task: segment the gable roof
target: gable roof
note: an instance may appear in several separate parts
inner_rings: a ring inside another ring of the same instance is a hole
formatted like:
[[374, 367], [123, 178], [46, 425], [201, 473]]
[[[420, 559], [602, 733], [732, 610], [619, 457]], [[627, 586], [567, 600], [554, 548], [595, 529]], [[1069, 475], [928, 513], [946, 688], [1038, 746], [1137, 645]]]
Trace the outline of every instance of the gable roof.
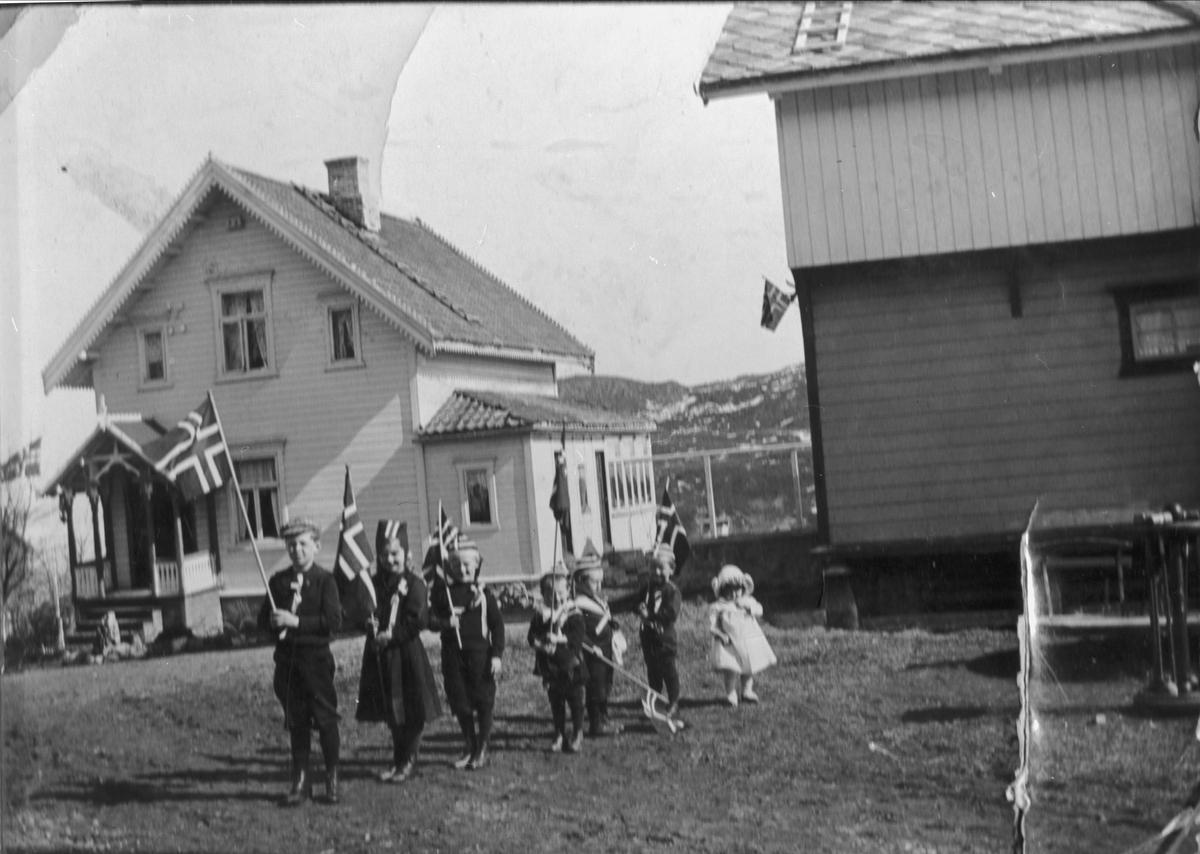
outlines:
[[185, 235], [192, 217], [213, 191], [221, 191], [353, 294], [357, 295], [428, 354], [461, 353], [523, 360], [571, 362], [593, 369], [595, 353], [528, 301], [418, 220], [414, 222], [383, 214], [379, 233], [366, 232], [339, 214], [325, 193], [279, 181], [224, 164], [210, 155], [170, 209], [59, 349], [42, 374], [46, 392], [58, 386], [91, 387], [86, 354], [134, 292], [168, 259], [170, 245]]
[[654, 422], [636, 417], [570, 403], [554, 397], [457, 390], [417, 434], [422, 439], [461, 437], [465, 434], [507, 431], [523, 432], [531, 430], [614, 433], [644, 433], [656, 430]]
[[[1094, 0], [1059, 2], [933, 2], [741, 3], [731, 10], [701, 76], [696, 91], [704, 99], [756, 92], [772, 92], [935, 71], [951, 62], [955, 69], [1027, 61], [1048, 52], [1077, 50], [1093, 54], [1101, 42], [1110, 48], [1135, 49], [1200, 40], [1200, 2], [1189, 0], [1166, 2], [1114, 2]], [[796, 49], [806, 7], [840, 6], [849, 17], [843, 46], [826, 49]]]

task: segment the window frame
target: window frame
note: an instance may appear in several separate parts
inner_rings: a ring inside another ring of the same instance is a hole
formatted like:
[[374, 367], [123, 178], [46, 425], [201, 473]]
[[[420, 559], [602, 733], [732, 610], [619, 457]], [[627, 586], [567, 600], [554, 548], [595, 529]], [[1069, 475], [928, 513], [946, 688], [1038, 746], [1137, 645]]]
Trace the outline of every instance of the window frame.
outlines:
[[[139, 390], [153, 390], [170, 388], [173, 384], [168, 343], [168, 328], [166, 324], [159, 324], [143, 324], [136, 327], [139, 368]], [[157, 334], [161, 337], [162, 345], [163, 377], [158, 379], [152, 379], [148, 377], [148, 368], [146, 344], [146, 337], [150, 334]]]
[[[271, 458], [275, 465], [275, 485], [278, 501], [276, 524], [281, 529], [288, 514], [286, 499], [284, 461], [284, 440], [272, 440], [263, 442], [247, 443], [226, 442], [230, 448], [237, 448], [236, 453], [231, 450], [231, 462], [238, 463]], [[234, 491], [234, 485], [232, 477], [228, 486], [230, 521], [233, 547], [245, 551], [252, 551], [251, 539], [240, 540], [240, 531], [243, 521], [239, 498]], [[285, 542], [282, 537], [260, 537], [255, 539], [260, 550], [285, 550]], [[256, 507], [257, 518], [261, 520], [261, 514]], [[239, 480], [237, 487], [243, 488]]]
[[579, 497], [580, 514], [591, 514], [591, 503], [589, 499], [589, 494], [587, 472], [587, 465], [583, 462], [579, 462], [576, 467], [576, 473]]
[[1135, 352], [1132, 322], [1132, 308], [1141, 304], [1158, 302], [1186, 297], [1195, 297], [1200, 301], [1200, 282], [1193, 280], [1176, 280], [1166, 282], [1120, 286], [1109, 289], [1116, 304], [1121, 355], [1121, 362], [1118, 376], [1122, 378], [1163, 375], [1177, 373], [1191, 373], [1195, 364], [1200, 360], [1200, 353], [1139, 360]]
[[[466, 531], [500, 531], [499, 508], [495, 471], [496, 463], [494, 459], [474, 459], [455, 461], [454, 465], [457, 471], [460, 500], [460, 529]], [[491, 521], [486, 523], [471, 522], [469, 510], [469, 495], [467, 485], [467, 472], [484, 470], [486, 474]]]
[[[208, 283], [212, 297], [214, 321], [214, 351], [216, 367], [216, 382], [220, 383], [249, 381], [278, 377], [278, 365], [275, 357], [274, 338], [274, 316], [272, 290], [274, 270], [262, 270], [209, 278]], [[267, 361], [266, 367], [241, 371], [228, 371], [225, 366], [224, 326], [225, 318], [222, 312], [222, 298], [230, 294], [247, 292], [260, 289], [263, 293], [263, 315], [265, 323], [266, 341], [265, 353]]]
[[[325, 322], [325, 334], [327, 346], [327, 360], [326, 369], [335, 371], [365, 367], [362, 351], [361, 311], [358, 300], [350, 298], [326, 301]], [[350, 359], [335, 360], [335, 343], [333, 329], [333, 313], [347, 309], [351, 310], [355, 356]]]

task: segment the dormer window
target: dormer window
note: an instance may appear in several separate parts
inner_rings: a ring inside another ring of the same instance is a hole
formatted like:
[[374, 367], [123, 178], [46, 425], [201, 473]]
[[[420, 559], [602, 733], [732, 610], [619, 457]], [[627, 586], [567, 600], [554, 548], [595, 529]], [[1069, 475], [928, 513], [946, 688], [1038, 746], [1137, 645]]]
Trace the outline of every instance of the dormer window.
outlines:
[[214, 282], [214, 303], [218, 332], [218, 375], [224, 379], [238, 379], [275, 374], [271, 317], [270, 273], [225, 279]]

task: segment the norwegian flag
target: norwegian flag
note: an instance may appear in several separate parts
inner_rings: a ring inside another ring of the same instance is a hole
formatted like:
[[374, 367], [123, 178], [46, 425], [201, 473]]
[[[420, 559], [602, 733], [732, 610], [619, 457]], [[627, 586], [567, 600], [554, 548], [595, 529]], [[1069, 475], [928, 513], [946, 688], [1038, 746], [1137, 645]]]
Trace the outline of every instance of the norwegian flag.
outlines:
[[342, 516], [335, 561], [335, 577], [346, 621], [357, 627], [363, 626], [375, 611], [377, 604], [371, 573], [373, 560], [364, 527], [359, 517], [351, 481], [350, 468], [346, 467]]
[[144, 446], [143, 451], [155, 464], [156, 469], [176, 484], [187, 502], [209, 493], [231, 479], [233, 469], [210, 391], [203, 402], [173, 429]]
[[765, 282], [761, 326], [774, 332], [795, 296], [795, 292], [790, 294], [777, 287], [767, 279]]
[[439, 500], [439, 520], [438, 543], [442, 568], [446, 566], [451, 551], [455, 551], [457, 547], [458, 530], [450, 520]]
[[681, 572], [691, 553], [690, 543], [677, 511], [665, 487], [656, 514], [656, 534], [655, 545], [666, 545], [675, 555], [676, 573]]

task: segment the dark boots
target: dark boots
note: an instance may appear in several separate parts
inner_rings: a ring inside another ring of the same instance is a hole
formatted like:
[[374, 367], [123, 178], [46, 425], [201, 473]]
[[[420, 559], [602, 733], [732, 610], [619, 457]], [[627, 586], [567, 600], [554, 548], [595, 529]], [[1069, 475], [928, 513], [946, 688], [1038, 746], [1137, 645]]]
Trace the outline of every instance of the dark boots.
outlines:
[[475, 756], [478, 748], [478, 739], [476, 738], [474, 717], [472, 713], [458, 717], [465, 744], [464, 753], [459, 759], [454, 762], [454, 769], [463, 770], [468, 768]]
[[329, 731], [321, 731], [320, 736], [321, 746], [326, 769], [326, 799], [329, 804], [340, 804], [339, 770], [340, 738], [340, 732], [335, 728]]
[[292, 731], [291, 736], [292, 770], [292, 785], [283, 802], [283, 806], [296, 806], [311, 796], [312, 783], [309, 771], [310, 743], [309, 731], [300, 732]]
[[468, 770], [478, 770], [486, 767], [488, 759], [487, 754], [493, 719], [492, 710], [480, 711], [479, 734], [475, 749], [467, 765]]

